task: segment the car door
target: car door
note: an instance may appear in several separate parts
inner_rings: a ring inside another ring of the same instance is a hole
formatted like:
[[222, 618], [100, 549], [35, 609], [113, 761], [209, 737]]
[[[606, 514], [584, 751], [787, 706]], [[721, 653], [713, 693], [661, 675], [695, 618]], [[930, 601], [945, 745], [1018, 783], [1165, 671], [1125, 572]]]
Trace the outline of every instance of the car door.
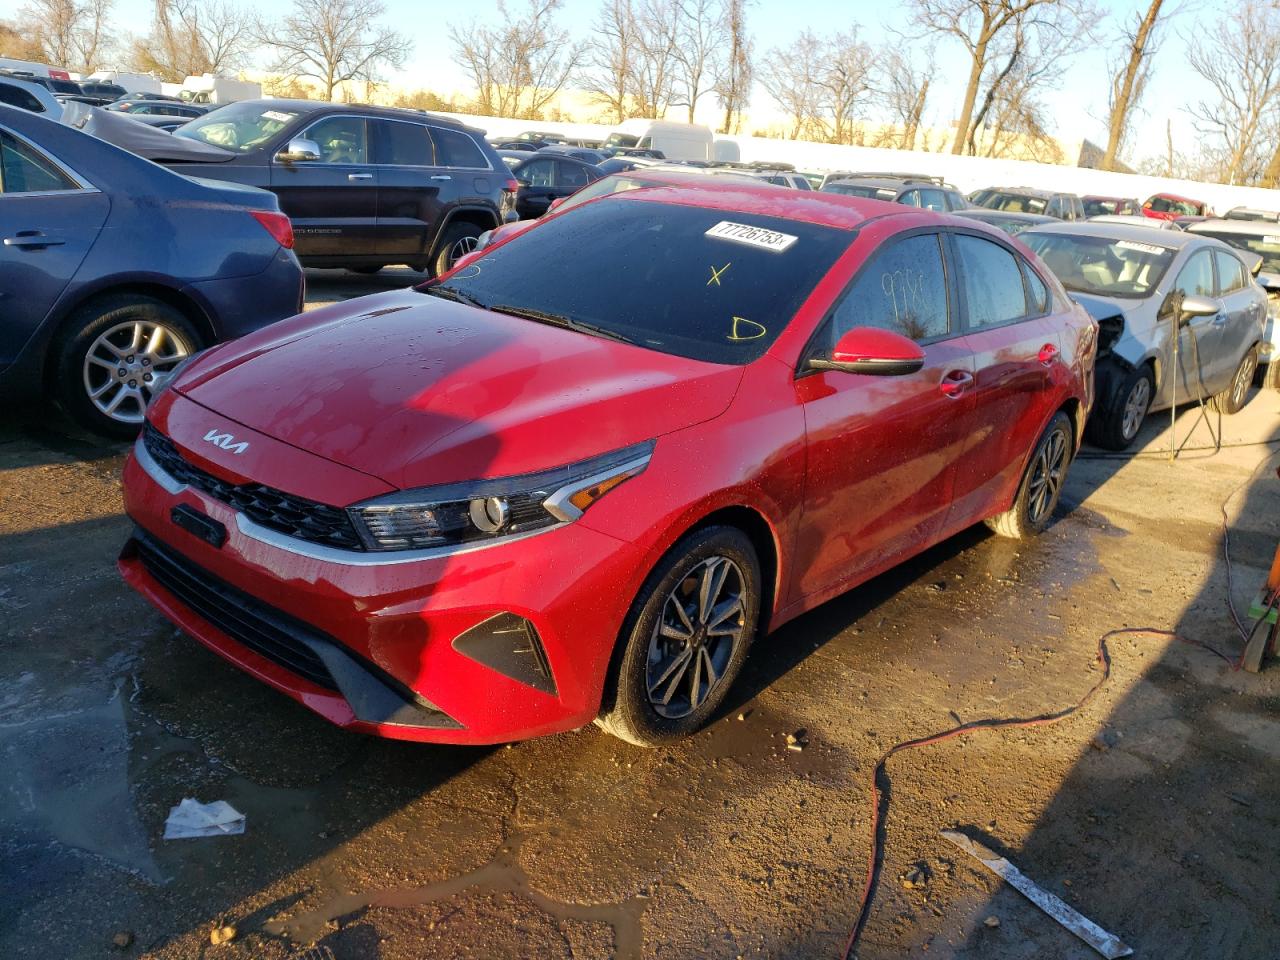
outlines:
[[[1234, 371], [1234, 363], [1224, 356], [1222, 333], [1227, 324], [1227, 313], [1223, 310], [1213, 316], [1192, 317], [1180, 328], [1175, 382], [1166, 376], [1159, 395], [1166, 404], [1170, 399], [1169, 385], [1176, 382], [1179, 404], [1202, 397], [1206, 399], [1226, 387]], [[1203, 247], [1192, 252], [1176, 274], [1173, 293], [1216, 298], [1217, 289], [1212, 250]], [[1171, 347], [1165, 347], [1169, 354], [1163, 361], [1167, 369], [1174, 369]], [[1167, 323], [1172, 322], [1166, 312], [1158, 322]]]
[[556, 161], [550, 157], [538, 157], [521, 165], [516, 174], [520, 186], [517, 197], [517, 213], [521, 219], [536, 219], [546, 213], [553, 199]]
[[445, 205], [453, 201], [455, 186], [449, 169], [438, 164], [435, 144], [427, 126], [417, 122], [385, 119], [371, 119], [369, 123], [373, 138], [374, 157], [379, 175], [376, 252], [381, 255], [400, 256], [411, 259], [429, 255], [429, 246], [440, 223]]
[[1214, 250], [1218, 297], [1224, 306], [1224, 324], [1220, 329], [1219, 345], [1226, 367], [1234, 373], [1248, 348], [1259, 340], [1265, 315], [1265, 298], [1255, 287], [1248, 272], [1238, 257], [1226, 250]]
[[1004, 493], [1020, 478], [1024, 462], [1051, 413], [1056, 395], [1050, 391], [1050, 369], [1058, 360], [1062, 348], [1057, 325], [1046, 317], [1047, 295], [1037, 291], [1038, 299], [1030, 298], [1021, 255], [992, 238], [956, 232], [951, 238], [960, 290], [965, 342], [973, 356], [975, 419], [978, 426], [958, 468], [955, 484], [954, 520], [974, 522], [992, 514]]
[[0, 370], [8, 366], [43, 322], [98, 237], [110, 209], [110, 201], [87, 180], [15, 132], [0, 127]]
[[323, 116], [289, 138], [309, 140], [319, 148], [320, 160], [288, 161], [275, 157], [271, 162], [271, 189], [277, 194], [282, 210], [292, 221], [295, 237], [295, 252], [302, 258], [317, 257], [367, 256], [376, 253], [378, 174], [370, 153], [368, 122], [365, 118], [346, 114]]
[[795, 386], [805, 415], [807, 463], [802, 515], [797, 534], [792, 599], [835, 592], [851, 580], [866, 577], [921, 549], [941, 535], [950, 504], [956, 463], [971, 434], [973, 368], [970, 351], [954, 322], [953, 294], [939, 234], [927, 231], [889, 240], [858, 272], [814, 338], [804, 360], [828, 358], [839, 336], [857, 326], [891, 329], [923, 344], [926, 360], [920, 372], [901, 376], [877, 376], [801, 368]]

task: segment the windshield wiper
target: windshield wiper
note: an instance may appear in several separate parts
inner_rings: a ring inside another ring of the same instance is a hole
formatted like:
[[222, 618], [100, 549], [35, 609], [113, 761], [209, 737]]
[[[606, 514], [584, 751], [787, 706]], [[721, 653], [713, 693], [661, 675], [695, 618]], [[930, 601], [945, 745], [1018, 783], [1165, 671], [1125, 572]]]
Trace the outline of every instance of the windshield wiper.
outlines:
[[636, 343], [633, 339], [613, 330], [562, 315], [537, 310], [520, 306], [503, 304], [489, 307], [493, 311], [585, 333], [629, 344]]
[[423, 288], [423, 293], [483, 309], [490, 309], [487, 305], [476, 298], [455, 288], [438, 285], [433, 285]]

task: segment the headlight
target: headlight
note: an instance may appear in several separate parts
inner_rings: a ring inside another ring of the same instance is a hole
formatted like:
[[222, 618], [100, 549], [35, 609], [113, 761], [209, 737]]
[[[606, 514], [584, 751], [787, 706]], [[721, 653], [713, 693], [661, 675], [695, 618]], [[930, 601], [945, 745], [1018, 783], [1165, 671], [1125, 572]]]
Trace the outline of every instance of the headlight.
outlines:
[[349, 507], [348, 511], [368, 551], [424, 549], [503, 539], [576, 520], [596, 501], [618, 485], [646, 469], [655, 443], [649, 441], [608, 454], [535, 474], [422, 488], [392, 494]]

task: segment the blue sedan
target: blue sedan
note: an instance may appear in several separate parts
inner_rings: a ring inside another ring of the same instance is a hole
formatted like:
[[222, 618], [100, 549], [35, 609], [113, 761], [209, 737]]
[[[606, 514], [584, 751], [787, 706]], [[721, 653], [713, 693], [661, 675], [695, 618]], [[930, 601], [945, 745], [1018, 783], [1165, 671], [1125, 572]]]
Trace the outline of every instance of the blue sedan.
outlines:
[[70, 127], [0, 104], [0, 395], [20, 398], [40, 394], [51, 397], [85, 427], [106, 435], [127, 439], [138, 431], [150, 396], [185, 357], [220, 340], [237, 337], [302, 310], [304, 277], [293, 249], [293, 232], [274, 195], [264, 190], [184, 177]]

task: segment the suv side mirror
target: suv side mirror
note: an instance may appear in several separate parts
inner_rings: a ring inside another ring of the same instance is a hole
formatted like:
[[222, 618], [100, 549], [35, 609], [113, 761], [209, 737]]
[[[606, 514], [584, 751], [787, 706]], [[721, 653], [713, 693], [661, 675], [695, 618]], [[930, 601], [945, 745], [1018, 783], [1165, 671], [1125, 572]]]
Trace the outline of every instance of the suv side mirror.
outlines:
[[276, 159], [287, 163], [308, 162], [317, 162], [323, 159], [319, 145], [315, 141], [300, 137], [296, 137], [290, 140], [285, 150], [281, 151], [276, 155]]
[[857, 327], [846, 332], [837, 343], [829, 359], [809, 359], [809, 366], [815, 369], [884, 376], [912, 374], [920, 370], [924, 365], [925, 353], [918, 343], [892, 331], [869, 327]]

